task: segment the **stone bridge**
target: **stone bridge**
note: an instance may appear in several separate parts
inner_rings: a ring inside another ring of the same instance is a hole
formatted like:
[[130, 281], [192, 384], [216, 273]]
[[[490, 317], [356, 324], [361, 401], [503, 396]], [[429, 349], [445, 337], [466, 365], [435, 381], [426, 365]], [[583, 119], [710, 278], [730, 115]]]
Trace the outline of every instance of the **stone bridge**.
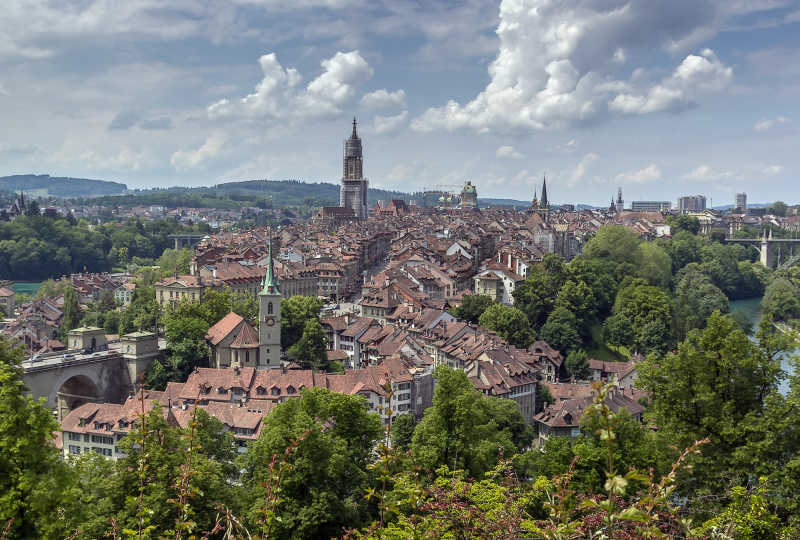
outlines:
[[725, 243], [735, 243], [751, 245], [757, 249], [760, 255], [760, 261], [763, 266], [770, 268], [774, 267], [776, 262], [775, 249], [776, 245], [790, 245], [792, 249], [790, 257], [794, 258], [794, 247], [800, 244], [800, 239], [773, 238], [771, 229], [768, 235], [765, 229], [762, 238], [735, 238], [729, 237], [725, 239]]
[[[75, 407], [88, 402], [104, 402], [123, 403], [128, 395], [135, 391], [135, 384], [140, 381], [149, 364], [160, 352], [155, 334], [139, 332], [123, 336], [118, 343], [108, 345], [103, 342], [99, 351], [95, 351], [98, 336], [102, 333], [101, 329], [88, 328], [71, 331], [68, 336], [69, 349], [65, 352], [51, 353], [26, 359], [21, 363], [24, 370], [23, 381], [34, 399], [46, 398], [48, 406], [56, 410], [59, 420]], [[95, 347], [84, 347], [84, 343], [94, 343]]]
[[186, 247], [192, 248], [207, 236], [204, 234], [199, 234], [187, 233], [185, 234], [171, 234], [167, 236], [174, 241], [174, 248], [177, 250]]

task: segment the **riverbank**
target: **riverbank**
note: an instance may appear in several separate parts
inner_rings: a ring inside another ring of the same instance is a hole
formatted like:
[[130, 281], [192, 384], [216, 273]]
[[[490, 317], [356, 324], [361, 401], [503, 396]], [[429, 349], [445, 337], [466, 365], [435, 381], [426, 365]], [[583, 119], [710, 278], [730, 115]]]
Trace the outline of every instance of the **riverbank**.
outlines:
[[[757, 330], [763, 317], [761, 309], [761, 297], [732, 301], [730, 303], [731, 314], [738, 312], [745, 316], [746, 320], [750, 323], [752, 330], [751, 339], [756, 340], [754, 334]], [[792, 356], [800, 356], [800, 347], [781, 355], [781, 367], [787, 374], [792, 375], [795, 371], [795, 367], [791, 361]], [[789, 380], [784, 380], [779, 387], [779, 391], [783, 394], [787, 394], [789, 390]], [[794, 331], [793, 330], [786, 328], [790, 331]], [[776, 325], [779, 329], [781, 327]]]

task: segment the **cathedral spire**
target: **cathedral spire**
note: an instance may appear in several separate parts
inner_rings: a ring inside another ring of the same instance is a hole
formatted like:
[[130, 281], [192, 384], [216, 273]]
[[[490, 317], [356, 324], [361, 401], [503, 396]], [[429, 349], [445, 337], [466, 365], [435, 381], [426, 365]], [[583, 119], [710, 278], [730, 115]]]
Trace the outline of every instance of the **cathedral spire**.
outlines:
[[541, 206], [546, 207], [548, 207], [547, 189], [546, 184], [546, 176], [543, 176], [542, 196], [541, 197]]
[[268, 231], [268, 246], [267, 267], [265, 277], [262, 283], [262, 289], [261, 294], [265, 294], [276, 295], [280, 294], [278, 290], [278, 283], [274, 275], [274, 264], [272, 254], [272, 230], [271, 227]]
[[354, 115], [353, 122], [352, 126], [353, 125], [351, 137], [352, 139], [358, 138], [357, 131], [357, 123], [356, 118]]

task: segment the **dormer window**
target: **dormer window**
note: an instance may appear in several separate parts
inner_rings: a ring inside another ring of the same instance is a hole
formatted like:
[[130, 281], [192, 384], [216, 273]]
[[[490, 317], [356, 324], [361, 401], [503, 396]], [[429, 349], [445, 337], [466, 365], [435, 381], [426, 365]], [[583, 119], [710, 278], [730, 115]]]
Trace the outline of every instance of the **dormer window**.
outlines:
[[287, 394], [295, 394], [296, 391], [294, 387], [290, 385], [287, 388]]
[[205, 386], [201, 388], [201, 390], [202, 394], [206, 395], [209, 394], [210, 390], [210, 387], [206, 386]]
[[257, 394], [260, 395], [264, 395], [266, 394], [266, 390], [263, 388], [264, 387], [258, 386], [256, 390]]
[[223, 387], [218, 387], [217, 392], [218, 390], [218, 394], [225, 394], [226, 392], [225, 388]]
[[274, 396], [276, 396], [280, 394], [280, 390], [278, 387], [274, 387], [274, 385], [271, 389], [271, 394]]

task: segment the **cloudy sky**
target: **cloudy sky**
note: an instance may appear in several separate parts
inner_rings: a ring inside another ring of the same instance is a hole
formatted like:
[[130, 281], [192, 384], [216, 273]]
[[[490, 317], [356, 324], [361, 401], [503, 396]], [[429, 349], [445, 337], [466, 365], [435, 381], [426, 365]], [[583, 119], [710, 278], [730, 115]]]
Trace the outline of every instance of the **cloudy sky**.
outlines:
[[353, 115], [358, 117], [365, 150], [365, 172], [373, 186], [409, 191], [473, 180], [481, 196], [529, 199], [544, 173], [552, 201], [606, 204], [619, 185], [627, 199], [675, 200], [681, 194], [704, 193], [716, 204], [732, 203], [735, 191], [748, 191], [750, 201], [800, 201], [797, 174], [800, 169], [800, 1], [775, 0], [125, 0], [2, 0], [0, 27], [0, 174], [39, 173], [119, 180], [132, 187], [208, 185], [225, 181], [264, 178], [339, 181], [342, 149]]

